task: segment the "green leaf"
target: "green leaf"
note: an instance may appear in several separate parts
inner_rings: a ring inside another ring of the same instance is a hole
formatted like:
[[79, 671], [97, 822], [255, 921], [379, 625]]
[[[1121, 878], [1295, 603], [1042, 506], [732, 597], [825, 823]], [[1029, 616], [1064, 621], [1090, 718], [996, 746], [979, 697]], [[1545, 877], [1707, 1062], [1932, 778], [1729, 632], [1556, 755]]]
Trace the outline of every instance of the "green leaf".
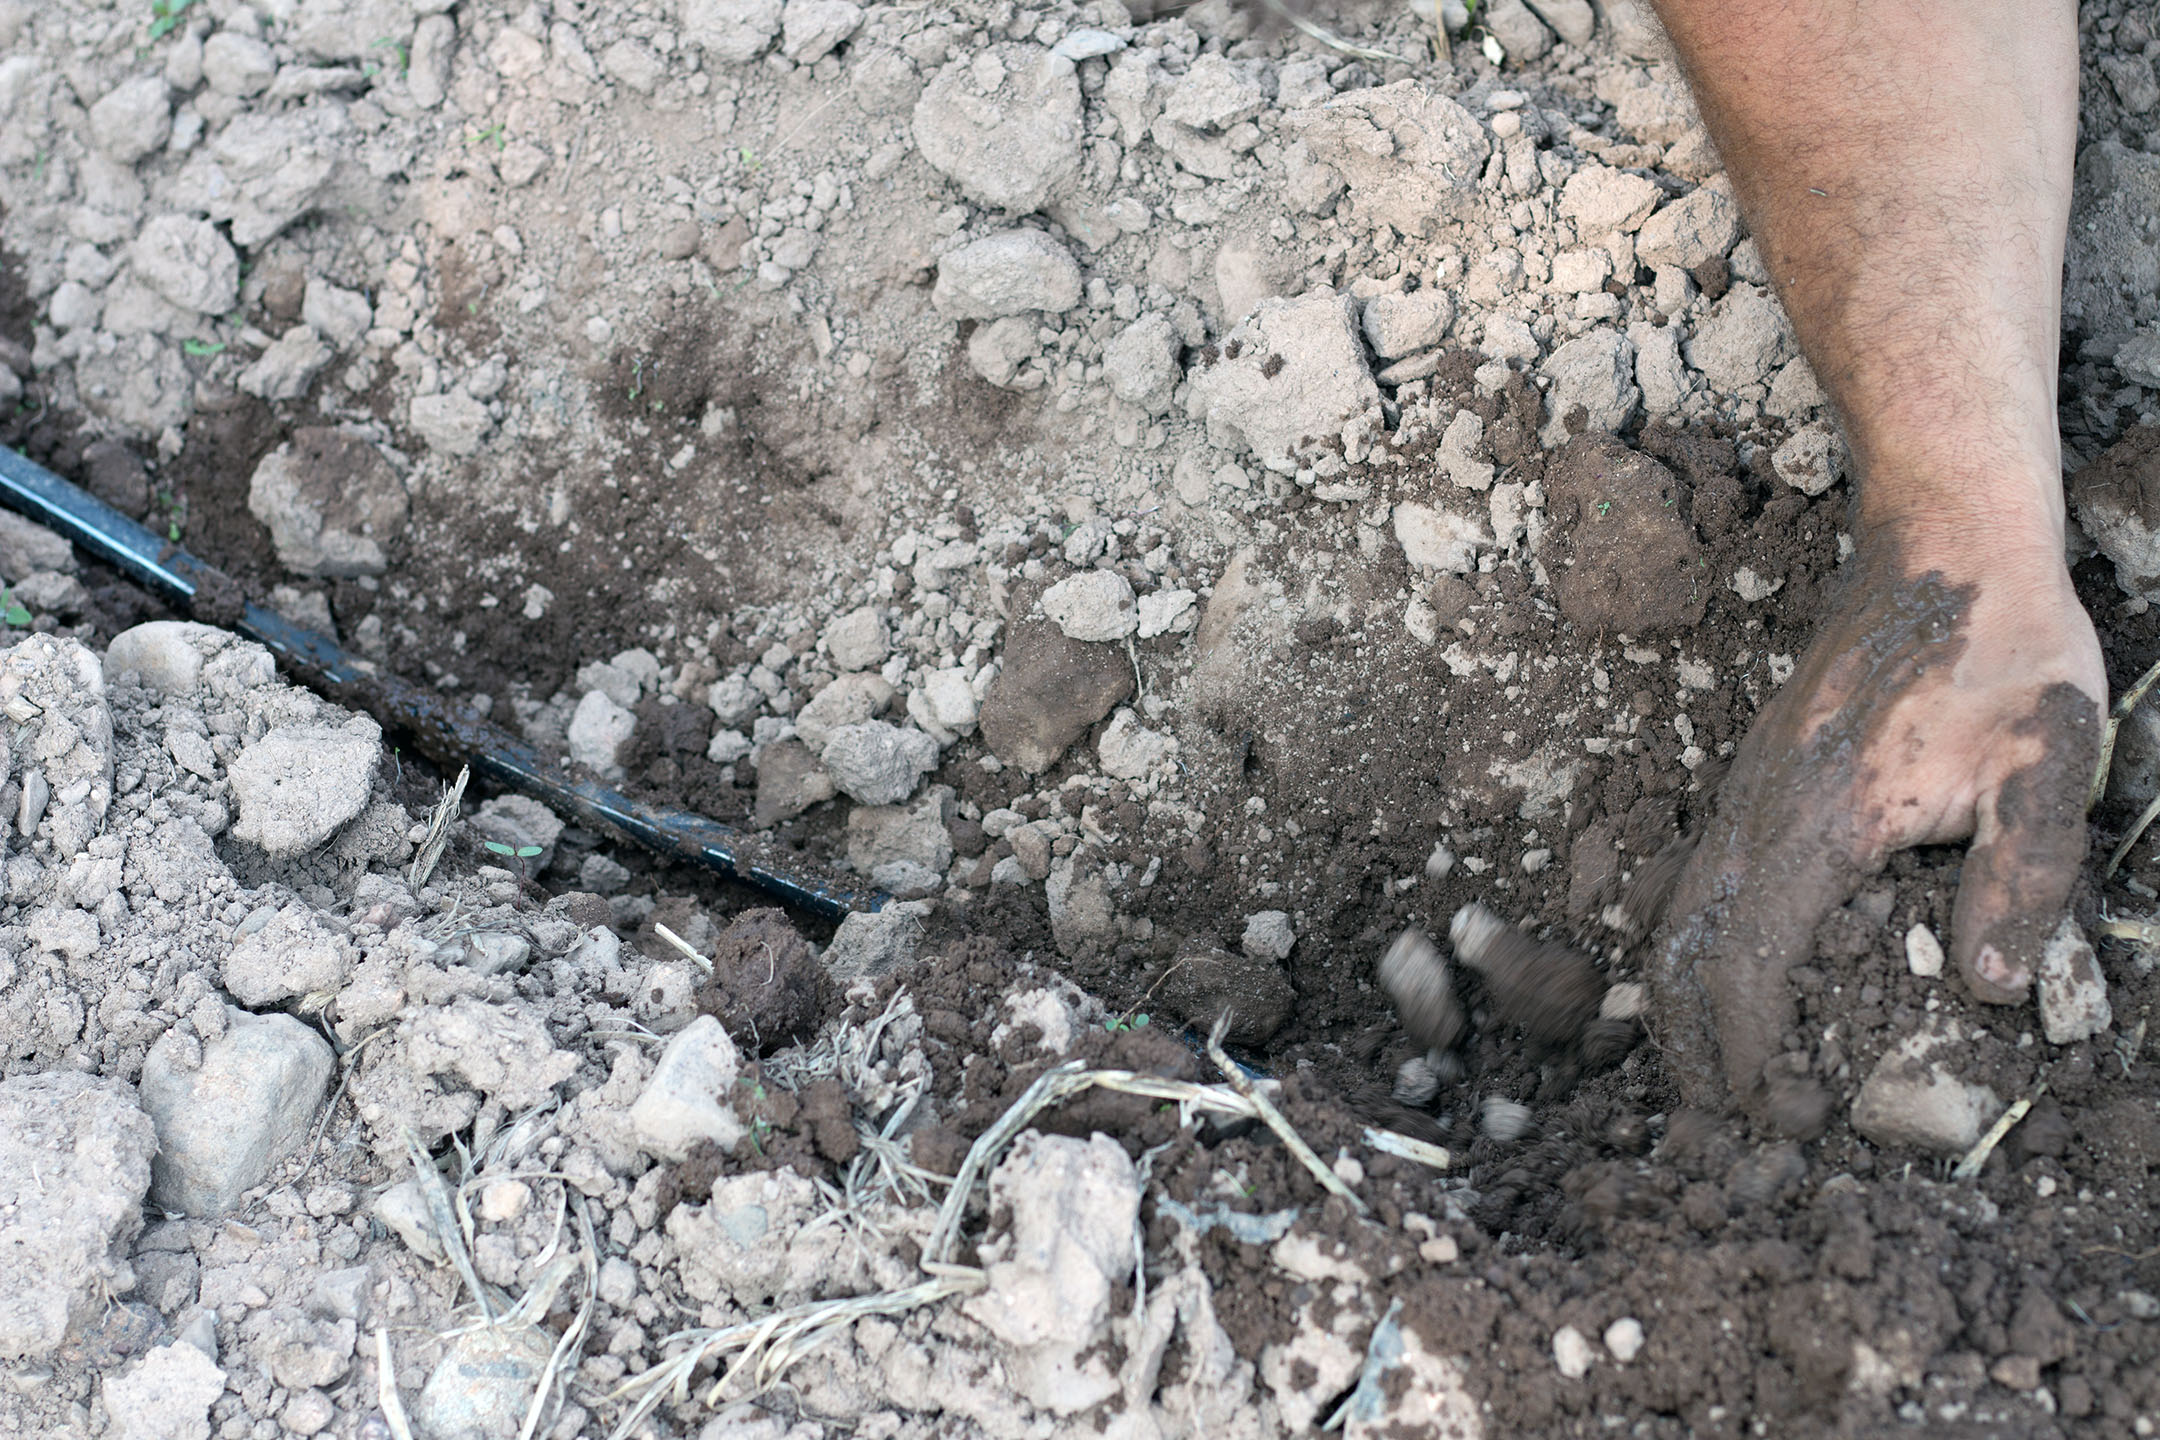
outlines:
[[186, 354], [199, 357], [216, 355], [223, 352], [228, 347], [222, 342], [212, 342], [189, 338], [183, 342], [183, 349]]
[[517, 853], [512, 846], [493, 840], [484, 841], [484, 848], [491, 852], [508, 857], [513, 857]]
[[28, 627], [32, 620], [32, 615], [24, 606], [10, 598], [6, 603], [4, 610], [0, 610], [0, 619], [4, 619], [8, 625], [18, 628]]

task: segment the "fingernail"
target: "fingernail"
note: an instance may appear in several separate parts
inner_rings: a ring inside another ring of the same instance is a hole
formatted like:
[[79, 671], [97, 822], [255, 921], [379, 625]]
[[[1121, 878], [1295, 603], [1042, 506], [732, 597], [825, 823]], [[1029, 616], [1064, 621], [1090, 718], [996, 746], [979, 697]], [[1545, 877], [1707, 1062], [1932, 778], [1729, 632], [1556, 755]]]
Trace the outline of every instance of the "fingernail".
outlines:
[[1993, 944], [1982, 946], [1976, 956], [1974, 966], [1977, 977], [2003, 990], [2016, 990], [2030, 984], [2031, 974], [2026, 968], [2010, 961]]

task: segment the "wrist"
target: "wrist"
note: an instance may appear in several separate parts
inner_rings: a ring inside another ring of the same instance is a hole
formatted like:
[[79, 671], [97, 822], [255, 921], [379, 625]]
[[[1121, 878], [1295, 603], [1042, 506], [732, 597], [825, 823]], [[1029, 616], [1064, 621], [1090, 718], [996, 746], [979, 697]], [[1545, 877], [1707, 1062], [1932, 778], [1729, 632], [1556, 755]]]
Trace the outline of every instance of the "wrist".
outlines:
[[1951, 579], [2029, 580], [2066, 578], [2065, 507], [2060, 478], [2012, 471], [1945, 479], [1940, 471], [1917, 483], [1871, 477], [1860, 482], [1855, 541], [1861, 549], [1892, 559], [1899, 570], [1912, 576], [1936, 570]]

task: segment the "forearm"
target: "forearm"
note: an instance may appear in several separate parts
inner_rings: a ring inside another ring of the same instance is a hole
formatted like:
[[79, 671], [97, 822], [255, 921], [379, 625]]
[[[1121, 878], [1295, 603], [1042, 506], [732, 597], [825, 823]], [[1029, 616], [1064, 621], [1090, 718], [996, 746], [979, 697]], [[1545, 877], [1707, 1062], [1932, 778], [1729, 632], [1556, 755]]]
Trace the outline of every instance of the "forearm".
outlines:
[[2054, 399], [2061, 267], [2076, 127], [2075, 9], [2063, 0], [2012, 5], [2002, 0], [1656, 0], [1804, 351], [1843, 419], [1859, 473], [1862, 524], [1920, 538], [1929, 549], [1986, 543], [2030, 554], [2060, 553], [2063, 513]]

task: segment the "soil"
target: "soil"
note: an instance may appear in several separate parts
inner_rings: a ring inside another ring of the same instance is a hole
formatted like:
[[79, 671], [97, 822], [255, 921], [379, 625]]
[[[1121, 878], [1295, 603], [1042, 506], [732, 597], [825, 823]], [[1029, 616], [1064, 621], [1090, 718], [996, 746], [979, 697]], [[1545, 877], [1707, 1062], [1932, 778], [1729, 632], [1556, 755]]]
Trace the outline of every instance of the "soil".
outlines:
[[[949, 321], [928, 300], [946, 242], [1006, 224], [907, 150], [914, 92], [944, 59], [1039, 24], [1162, 24], [1237, 59], [1323, 59], [1328, 94], [1432, 74], [1259, 29], [1214, 0], [1189, 12], [959, 5], [868, 28], [827, 60], [723, 65], [552, 96], [479, 62], [545, 22], [474, 6], [446, 120], [420, 115], [397, 206], [373, 217], [315, 213], [257, 248], [215, 352], [187, 351], [188, 415], [162, 434], [98, 412], [50, 353], [53, 255], [0, 249], [0, 335], [32, 373], [0, 439], [89, 484], [93, 442], [119, 440], [144, 463], [144, 514], [255, 596], [314, 601], [357, 653], [559, 754], [593, 667], [642, 650], [655, 664], [619, 762], [631, 794], [753, 827], [765, 805], [753, 758], [716, 759], [723, 730], [768, 744], [841, 674], [828, 627], [864, 604], [895, 628], [893, 687], [922, 696], [934, 671], [992, 685], [923, 783], [950, 787], [947, 859], [910, 962], [851, 984], [817, 962], [832, 925], [573, 825], [530, 885], [461, 837], [448, 873], [624, 940], [619, 968], [514, 979], [581, 1064], [566, 1103], [599, 1105], [641, 1063], [614, 1024], [716, 1016], [741, 1050], [749, 1145], [616, 1173], [611, 1254], [630, 1258], [739, 1175], [791, 1172], [835, 1192], [876, 1137], [865, 1099], [801, 1060], [825, 1037], [911, 1002], [928, 1077], [907, 1158], [939, 1177], [1055, 1062], [1212, 1082], [1198, 1037], [1149, 1012], [1168, 961], [1201, 944], [1235, 949], [1255, 912], [1287, 912], [1287, 1020], [1238, 1059], [1278, 1082], [1282, 1113], [1370, 1208], [1361, 1217], [1256, 1121], [1180, 1123], [1175, 1107], [1098, 1089], [1039, 1116], [1043, 1134], [1110, 1137], [1179, 1206], [1294, 1216], [1317, 1258], [1301, 1275], [1267, 1246], [1142, 1208], [1145, 1255], [1192, 1254], [1240, 1359], [1338, 1332], [1359, 1358], [1391, 1303], [1429, 1353], [1455, 1357], [1487, 1436], [2147, 1435], [2160, 1420], [2159, 1074], [2144, 1041], [2160, 991], [2151, 945], [2100, 942], [2113, 1026], [2068, 1046], [2044, 1042], [2031, 1007], [1978, 1006], [1955, 977], [1912, 973], [1907, 932], [1950, 936], [1960, 850], [1901, 853], [1819, 927], [1779, 1046], [1831, 1103], [1806, 1142], [1692, 1108], [1636, 1018], [1592, 1019], [1608, 987], [1642, 980], [1647, 933], [1735, 748], [1832, 603], [1849, 542], [1849, 484], [1810, 496], [1782, 480], [1773, 457], [1821, 408], [1772, 414], [1770, 378], [1599, 434], [1570, 414], [1552, 446], [1537, 361], [1490, 373], [1497, 325], [1429, 345], [1430, 370], [1375, 394], [1376, 435], [1334, 439], [1295, 476], [1265, 471], [1196, 416], [1116, 398], [1098, 373], [1121, 285], [1182, 328], [1178, 359], [1201, 368], [1241, 316], [1225, 311], [1237, 259], [1280, 247], [1298, 274], [1349, 292], [1442, 272], [1454, 287], [1497, 241], [1466, 225], [1417, 243], [1291, 208], [1281, 173], [1169, 220], [1207, 187], [1135, 143], [1090, 180], [1146, 192], [1157, 229], [1075, 247], [1102, 291], [1031, 337], [1038, 389], [995, 384], [969, 357], [986, 324]], [[380, 576], [288, 571], [248, 499], [262, 457], [327, 425], [384, 450], [412, 499]], [[1652, 71], [1603, 26], [1591, 46], [1500, 71], [1460, 38], [1443, 89], [1530, 119], [1548, 143], [1588, 124], [1607, 163], [1679, 193], [1678, 138], [1627, 132], [1601, 85]], [[1958, 1079], [2033, 1106], [1969, 1180], [1938, 1155], [1870, 1144], [1846, 1120], [1876, 1063], [1927, 1025], [1951, 1028]], [[1501, 964], [1453, 967], [1471, 1031], [1429, 1103], [1396, 1098], [1399, 1068], [1421, 1054], [1381, 995], [1374, 965], [1406, 927], [1439, 937], [1474, 902], [1521, 926]], [[300, 312], [280, 273], [390, 294], [389, 266], [407, 263], [425, 322], [344, 355], [292, 400], [240, 389], [241, 331], [280, 335]], [[1100, 563], [1148, 593], [1190, 587], [1200, 623], [1107, 645], [1068, 639], [1035, 608], [1050, 583]], [[2064, 431], [2074, 459], [2132, 474], [2155, 400], [2076, 342], [2066, 340]], [[702, 1313], [670, 1274], [667, 1319], [621, 1307], [575, 1382], [568, 1434], [612, 1424], [608, 1387]], [[2119, 694], [2160, 656], [2160, 616], [2086, 545], [2073, 570]], [[2154, 911], [2160, 846], [2099, 872], [2137, 808], [2114, 798], [2092, 815], [2079, 922]], [[2097, 64], [2145, 52], [2132, 5], [2086, 6], [2087, 143], [2153, 144]], [[148, 1347], [107, 1326], [19, 1385], [24, 1413], [88, 1427], [90, 1380]], [[96, 647], [168, 608], [87, 560], [84, 604], [33, 626]], [[1412, 565], [1390, 525], [1411, 504], [1484, 528], [1484, 555], [1456, 573]], [[350, 1097], [330, 1100], [335, 1182], [370, 1196], [405, 1178]], [[480, 451], [432, 447], [411, 407], [497, 369]], [[844, 795], [769, 825], [770, 842], [807, 871], [851, 863]], [[429, 1336], [404, 1358], [425, 1376], [459, 1293], [372, 1224]], [[1477, 416], [1492, 489], [1450, 483], [1440, 427], [1415, 417]], [[1107, 737], [1128, 712], [1176, 746], [1146, 775], [1111, 775]], [[366, 1344], [320, 1433], [374, 1435], [374, 1362]], [[1353, 1391], [1298, 1359], [1266, 1404], [1326, 1417]], [[593, 33], [676, 51], [671, 18], [564, 7]], [[1744, 279], [1723, 253], [1691, 267], [1689, 326]], [[1086, 1023], [1055, 1045], [1015, 999], [1068, 990]], [[401, 755], [382, 794], [422, 818], [442, 777]], [[1347, 34], [1405, 49], [1421, 21], [1315, 13]], [[1596, 291], [1643, 317], [1666, 278], [1647, 263]], [[1372, 1124], [1447, 1147], [1444, 1172], [1370, 1147]], [[55, 255], [45, 202], [11, 174], [7, 215]], [[1062, 894], [1101, 878], [1110, 918], [1076, 941]], [[718, 684], [772, 678], [755, 719], [716, 717]], [[221, 1435], [273, 1423], [262, 1386], [223, 1400]], [[478, 1155], [506, 1117], [495, 1101], [435, 1146]], [[1488, 309], [1596, 326], [1532, 285]], [[779, 264], [781, 229], [816, 214], [817, 262]], [[1559, 251], [1550, 194], [1510, 233]], [[1563, 1326], [1593, 1342], [1586, 1379], [1555, 1368]], [[996, 755], [1050, 733], [1058, 758], [1034, 774]], [[647, 1421], [653, 1435], [697, 1434], [702, 1411], [674, 1405]], [[506, 138], [545, 153], [540, 179], [513, 184]], [[1647, 1338], [1624, 1362], [1600, 1338], [1629, 1318]], [[1118, 134], [1089, 73], [1090, 136]], [[908, 55], [898, 102], [869, 62]], [[774, 1413], [852, 1434], [865, 1416], [800, 1413]], [[667, 229], [689, 223], [696, 253], [664, 260]], [[978, 547], [953, 576], [931, 563], [951, 545]], [[1027, 858], [1027, 826], [1048, 871], [1000, 879]], [[663, 923], [710, 964], [691, 978]], [[232, 870], [316, 898], [289, 874]], [[1093, 525], [1110, 547], [1070, 559]]]

